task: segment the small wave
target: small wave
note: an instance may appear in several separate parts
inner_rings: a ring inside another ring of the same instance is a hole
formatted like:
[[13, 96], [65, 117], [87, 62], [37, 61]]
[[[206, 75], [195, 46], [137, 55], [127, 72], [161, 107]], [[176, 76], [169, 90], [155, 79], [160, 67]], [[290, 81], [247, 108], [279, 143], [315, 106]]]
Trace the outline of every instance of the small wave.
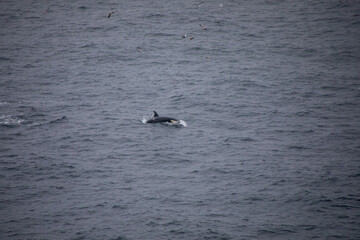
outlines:
[[288, 147], [289, 149], [302, 150], [307, 150], [310, 148], [300, 145], [289, 145]]
[[205, 49], [201, 47], [192, 47], [184, 51], [187, 52], [192, 52], [205, 51]]
[[160, 32], [156, 32], [152, 33], [146, 34], [146, 36], [161, 37], [166, 37], [177, 36], [174, 34], [172, 34]]
[[43, 119], [42, 118], [46, 115], [40, 114], [35, 114], [30, 116], [26, 116], [21, 114], [16, 116], [12, 115], [6, 115], [0, 116], [0, 126], [7, 127], [16, 127], [21, 125], [33, 127], [36, 126], [40, 126], [46, 124], [52, 124], [61, 122], [65, 120], [66, 116], [52, 120], [47, 122]]
[[116, 238], [111, 240], [126, 240], [129, 239], [124, 236], [119, 236]]
[[352, 209], [356, 209], [360, 208], [360, 207], [354, 205], [340, 204], [333, 204], [330, 206], [337, 208], [341, 208], [349, 210]]
[[111, 208], [114, 209], [124, 210], [128, 207], [119, 205], [115, 205]]
[[256, 140], [250, 137], [245, 137], [240, 139], [242, 140], [240, 141], [251, 142], [255, 141]]
[[354, 178], [360, 177], [360, 174], [353, 174], [349, 175], [349, 177]]
[[148, 15], [143, 17], [144, 18], [149, 18], [150, 19], [155, 18], [156, 19], [166, 17], [166, 15], [158, 13], [152, 13]]
[[180, 94], [181, 95], [177, 95], [171, 96], [171, 99], [174, 99], [176, 101], [185, 100], [186, 99], [184, 95]]
[[87, 43], [89, 44], [85, 44], [81, 46], [79, 47], [81, 48], [92, 48], [96, 47], [96, 44], [94, 43]]
[[246, 142], [252, 142], [256, 141], [256, 140], [250, 137], [240, 137], [242, 138], [236, 137], [228, 137], [226, 138], [225, 138], [224, 142], [228, 144], [235, 144], [239, 142], [239, 141]]
[[345, 86], [337, 86], [326, 85], [319, 87], [324, 90], [334, 90], [332, 91], [344, 90], [349, 89]]
[[35, 68], [35, 66], [31, 64], [27, 64], [22, 67], [24, 68]]
[[177, 63], [175, 64], [182, 65], [186, 65], [194, 63], [193, 62], [193, 61], [185, 59], [177, 61]]
[[26, 119], [25, 119], [23, 115], [15, 116], [10, 115], [6, 115], [4, 116], [0, 116], [0, 126], [10, 127], [14, 127], [19, 125], [25, 122]]
[[67, 119], [66, 116], [63, 116], [63, 117], [53, 120], [49, 121], [49, 124], [52, 124], [61, 122]]
[[4, 57], [0, 57], [0, 62], [3, 61], [11, 61], [11, 59], [9, 58]]

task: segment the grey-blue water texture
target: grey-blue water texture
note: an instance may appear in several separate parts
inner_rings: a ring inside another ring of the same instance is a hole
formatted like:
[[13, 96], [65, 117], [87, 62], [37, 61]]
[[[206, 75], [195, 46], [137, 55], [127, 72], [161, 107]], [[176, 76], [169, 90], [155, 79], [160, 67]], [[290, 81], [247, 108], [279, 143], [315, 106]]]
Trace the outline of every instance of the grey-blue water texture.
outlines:
[[[0, 240], [110, 240], [215, 239], [360, 239], [360, 0], [211, 0], [207, 1], [129, 0], [50, 1], [30, 0], [1, 0], [0, 8]], [[146, 124], [153, 112], [180, 120], [182, 124]]]

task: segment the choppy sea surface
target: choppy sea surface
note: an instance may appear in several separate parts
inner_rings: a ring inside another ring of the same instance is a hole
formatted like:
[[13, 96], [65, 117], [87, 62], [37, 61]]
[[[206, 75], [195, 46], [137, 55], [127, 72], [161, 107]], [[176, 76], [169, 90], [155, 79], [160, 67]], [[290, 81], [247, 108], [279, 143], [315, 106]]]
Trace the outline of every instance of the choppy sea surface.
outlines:
[[[347, 0], [320, 0], [298, 1], [287, 0], [189, 1], [101, 1], [24, 1], [2, 0], [0, 7], [0, 239], [138, 240], [147, 239], [359, 239], [360, 228], [360, 2]], [[150, 117], [154, 110], [161, 116], [170, 116], [184, 121], [187, 126], [175, 126], [159, 124], [144, 124], [142, 120]]]

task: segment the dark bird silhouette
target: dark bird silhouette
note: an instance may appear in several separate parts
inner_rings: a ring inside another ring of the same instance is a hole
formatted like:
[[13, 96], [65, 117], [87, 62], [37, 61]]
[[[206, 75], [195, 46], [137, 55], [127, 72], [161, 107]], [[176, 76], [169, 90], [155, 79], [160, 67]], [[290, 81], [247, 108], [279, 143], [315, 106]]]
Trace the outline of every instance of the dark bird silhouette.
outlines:
[[203, 3], [205, 2], [201, 2], [199, 3], [195, 3], [192, 5], [196, 5], [198, 7]]
[[112, 13], [115, 13], [115, 11], [110, 11], [108, 15], [108, 18], [110, 18]]
[[43, 14], [47, 14], [49, 11], [51, 6], [49, 6], [43, 13]]
[[203, 30], [207, 30], [208, 29], [201, 24], [199, 24]]

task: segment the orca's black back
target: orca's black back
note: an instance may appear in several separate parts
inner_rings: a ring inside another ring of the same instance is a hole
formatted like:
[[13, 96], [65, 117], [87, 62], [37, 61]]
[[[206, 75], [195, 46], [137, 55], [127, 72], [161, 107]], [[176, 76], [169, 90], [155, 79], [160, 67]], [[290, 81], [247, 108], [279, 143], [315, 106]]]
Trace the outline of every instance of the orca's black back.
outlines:
[[153, 118], [148, 120], [147, 123], [156, 123], [167, 122], [171, 122], [172, 120], [177, 121], [176, 119], [168, 117], [155, 117]]

